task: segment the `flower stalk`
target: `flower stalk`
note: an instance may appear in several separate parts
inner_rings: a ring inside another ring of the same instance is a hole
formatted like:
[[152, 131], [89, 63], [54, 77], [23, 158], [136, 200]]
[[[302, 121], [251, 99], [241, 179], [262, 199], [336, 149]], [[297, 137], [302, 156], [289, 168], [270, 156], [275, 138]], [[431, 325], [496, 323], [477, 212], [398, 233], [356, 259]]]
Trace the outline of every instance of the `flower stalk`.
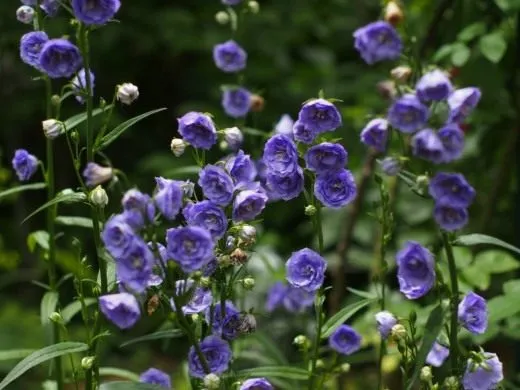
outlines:
[[447, 232], [441, 232], [443, 243], [445, 249], [448, 262], [451, 289], [450, 304], [451, 309], [450, 328], [449, 336], [450, 344], [451, 369], [454, 374], [458, 372], [458, 360], [459, 356], [458, 335], [458, 316], [459, 294], [458, 282], [456, 265], [452, 247]]

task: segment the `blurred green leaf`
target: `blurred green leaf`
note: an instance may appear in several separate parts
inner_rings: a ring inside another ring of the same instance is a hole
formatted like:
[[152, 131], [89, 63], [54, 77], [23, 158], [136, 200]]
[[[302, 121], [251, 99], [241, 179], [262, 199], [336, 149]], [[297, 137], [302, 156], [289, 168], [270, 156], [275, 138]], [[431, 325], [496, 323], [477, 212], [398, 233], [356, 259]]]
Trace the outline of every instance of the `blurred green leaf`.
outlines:
[[468, 42], [477, 37], [485, 33], [486, 31], [486, 24], [482, 22], [476, 22], [466, 27], [462, 30], [461, 30], [457, 36], [457, 40], [464, 42]]
[[506, 282], [503, 284], [503, 288], [504, 294], [515, 294], [520, 293], [520, 279], [513, 279], [515, 280], [510, 280]]
[[87, 197], [83, 192], [75, 192], [70, 189], [66, 189], [57, 194], [55, 198], [47, 202], [38, 208], [33, 212], [26, 217], [22, 222], [23, 223], [25, 222], [33, 216], [51, 206], [56, 205], [60, 203], [73, 203], [85, 201]]
[[0, 192], [0, 199], [4, 198], [10, 195], [21, 192], [31, 190], [37, 190], [46, 188], [46, 183], [32, 183], [34, 184], [29, 184], [17, 186]]
[[57, 216], [55, 220], [57, 224], [63, 225], [66, 226], [73, 226], [77, 227], [90, 228], [90, 230], [93, 226], [92, 220], [89, 218], [73, 216]]
[[120, 345], [121, 348], [126, 346], [145, 341], [157, 340], [161, 339], [174, 338], [182, 337], [185, 333], [179, 329], [170, 329], [168, 330], [155, 332], [147, 335], [142, 336], [129, 340], [125, 342]]
[[116, 381], [112, 382], [108, 382], [100, 384], [99, 390], [164, 390], [164, 387], [159, 385], [153, 384], [135, 382], [121, 381]]
[[114, 367], [101, 367], [100, 366], [99, 371], [100, 376], [114, 376], [122, 379], [126, 379], [131, 381], [138, 382], [139, 380], [139, 375], [135, 373], [128, 370], [126, 370]]
[[454, 66], [461, 67], [465, 65], [469, 58], [471, 54], [471, 52], [468, 46], [460, 42], [456, 42], [452, 47], [451, 60]]
[[262, 377], [266, 377], [268, 378], [273, 377], [290, 379], [301, 380], [306, 380], [309, 376], [309, 372], [302, 368], [287, 366], [288, 367], [280, 366], [266, 366], [264, 367], [259, 367], [248, 369], [238, 371], [236, 375], [241, 378]]
[[360, 310], [375, 301], [374, 299], [364, 299], [351, 304], [343, 308], [326, 321], [322, 328], [322, 332], [321, 337], [326, 338], [330, 336], [336, 329], [346, 321]]
[[494, 250], [489, 250], [478, 253], [475, 259], [475, 266], [482, 272], [486, 272], [491, 274], [495, 274], [507, 272], [515, 270], [520, 267], [520, 262], [508, 253], [504, 251]]
[[38, 246], [47, 251], [49, 250], [49, 236], [48, 232], [41, 230], [30, 233], [27, 238], [27, 244], [28, 248], [31, 253], [34, 253], [36, 246]]
[[40, 310], [41, 324], [44, 326], [48, 325], [51, 322], [49, 317], [51, 313], [55, 312], [57, 305], [59, 297], [58, 293], [54, 291], [47, 291], [42, 298], [40, 306]]
[[[78, 313], [80, 312], [82, 308], [81, 301], [77, 300], [73, 302], [72, 302], [65, 307], [61, 310], [61, 315], [65, 324], [69, 323], [72, 318]], [[85, 306], [89, 306], [95, 303], [97, 303], [97, 299], [93, 298], [85, 298], [84, 301]]]
[[453, 244], [459, 246], [472, 246], [484, 244], [492, 245], [504, 248], [514, 252], [520, 255], [520, 249], [509, 244], [501, 240], [494, 237], [482, 234], [469, 234], [467, 235], [459, 236], [454, 242]]
[[433, 56], [432, 61], [433, 59], [433, 62], [437, 63], [445, 58], [449, 56], [453, 53], [453, 49], [454, 45], [452, 44], [447, 44], [442, 46], [441, 46]]
[[515, 315], [520, 312], [520, 300], [517, 295], [510, 295], [500, 295], [493, 298], [489, 300], [487, 304], [488, 306], [489, 317], [488, 318], [489, 322], [496, 322]]
[[[66, 131], [69, 131], [73, 129], [87, 120], [87, 114], [88, 113], [85, 112], [75, 115], [64, 121], [64, 123]], [[104, 109], [98, 108], [93, 110], [92, 114], [93, 116], [94, 117], [108, 110], [113, 106], [111, 105], [107, 105]]]
[[486, 35], [481, 37], [479, 43], [480, 50], [483, 55], [490, 61], [494, 63], [499, 63], [505, 53], [507, 49], [507, 43], [502, 33], [497, 31]]
[[506, 12], [509, 11], [513, 11], [519, 9], [520, 9], [520, 0], [495, 0], [496, 5]]
[[377, 295], [373, 293], [359, 290], [353, 288], [347, 287], [347, 290], [355, 295], [356, 295], [362, 298], [374, 300], [377, 299]]
[[12, 349], [14, 350], [10, 350], [0, 351], [0, 361], [11, 360], [17, 360], [22, 359], [28, 356], [34, 352], [36, 350], [32, 349]]

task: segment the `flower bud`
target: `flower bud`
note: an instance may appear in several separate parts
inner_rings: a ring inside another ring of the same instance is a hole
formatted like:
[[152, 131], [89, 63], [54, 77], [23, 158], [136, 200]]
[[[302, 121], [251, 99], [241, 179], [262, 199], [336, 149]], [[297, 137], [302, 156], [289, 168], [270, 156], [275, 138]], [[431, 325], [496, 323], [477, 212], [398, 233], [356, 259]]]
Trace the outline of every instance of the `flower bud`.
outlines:
[[447, 390], [458, 390], [459, 388], [459, 383], [457, 377], [453, 376], [449, 376], [451, 377], [446, 378], [444, 384], [444, 388]]
[[406, 83], [410, 77], [412, 73], [412, 69], [410, 67], [406, 66], [399, 66], [391, 70], [391, 75], [393, 79], [397, 81], [402, 83]]
[[404, 338], [406, 335], [406, 328], [401, 324], [397, 324], [392, 327], [391, 332], [392, 337], [396, 340], [400, 340]]
[[220, 386], [220, 378], [215, 374], [211, 373], [207, 375], [206, 375], [203, 380], [204, 386], [206, 386], [208, 390], [218, 390]]
[[433, 377], [431, 367], [429, 366], [423, 366], [420, 373], [420, 380], [427, 383], [431, 383]]
[[256, 1], [249, 1], [248, 4], [248, 6], [251, 12], [254, 14], [258, 13], [260, 9], [260, 6], [258, 2]]
[[204, 276], [200, 278], [199, 282], [202, 287], [206, 287], [207, 288], [211, 286], [211, 279], [208, 277]]
[[219, 24], [224, 25], [230, 22], [230, 18], [227, 12], [223, 11], [220, 11], [215, 14], [215, 19]]
[[63, 321], [63, 319], [60, 313], [56, 312], [52, 312], [49, 316], [49, 320], [55, 323], [62, 323]]
[[428, 176], [424, 175], [419, 175], [421, 176], [417, 176], [416, 181], [416, 185], [419, 190], [423, 192], [427, 192], [428, 190], [429, 184], [429, 180]]
[[173, 153], [176, 157], [180, 157], [184, 153], [186, 146], [186, 144], [184, 140], [180, 138], [173, 138], [171, 142], [171, 149]]
[[109, 199], [107, 194], [104, 188], [100, 185], [96, 187], [91, 191], [89, 196], [91, 203], [100, 208], [104, 208], [108, 203]]
[[87, 370], [91, 369], [95, 361], [95, 356], [86, 356], [88, 357], [84, 357], [81, 361], [81, 365], [83, 369]]
[[310, 216], [314, 216], [316, 214], [317, 210], [315, 206], [313, 205], [307, 205], [305, 208], [305, 215]]
[[241, 146], [244, 138], [242, 133], [241, 130], [237, 127], [234, 127], [230, 128], [224, 129], [224, 136], [225, 140], [230, 148], [234, 150], [238, 150]]
[[64, 126], [62, 122], [58, 121], [55, 119], [48, 119], [44, 121], [42, 121], [42, 126], [45, 136], [50, 139], [54, 139], [55, 138], [64, 132]]
[[350, 371], [351, 367], [349, 363], [343, 363], [340, 367], [341, 372], [346, 373], [348, 373]]
[[242, 280], [242, 284], [244, 288], [244, 289], [248, 290], [252, 290], [254, 288], [255, 284], [255, 279], [249, 277]]
[[124, 83], [118, 87], [117, 94], [117, 99], [122, 103], [128, 105], [129, 105], [136, 100], [139, 96], [139, 94], [138, 87], [130, 83]]
[[245, 264], [248, 258], [248, 256], [246, 252], [239, 248], [236, 248], [230, 255], [231, 262], [236, 265], [241, 265]]
[[255, 227], [250, 225], [243, 225], [240, 230], [239, 233], [239, 237], [247, 243], [252, 245], [255, 241], [257, 232]]
[[252, 112], [260, 112], [264, 109], [265, 103], [265, 102], [264, 98], [258, 95], [254, 94], [252, 94], [250, 98], [250, 108]]
[[228, 236], [226, 239], [226, 249], [229, 250], [233, 249], [234, 248], [236, 244], [236, 240], [235, 237], [231, 236]]
[[197, 322], [199, 320], [200, 316], [199, 314], [195, 313], [196, 314], [192, 314], [191, 317], [191, 318], [193, 322]]
[[16, 14], [17, 20], [23, 23], [28, 24], [32, 23], [33, 20], [35, 15], [35, 11], [32, 7], [25, 5], [23, 5], [17, 9]]
[[390, 1], [387, 5], [385, 9], [385, 14], [384, 16], [386, 21], [395, 26], [399, 24], [404, 18], [404, 15], [402, 10], [399, 6], [395, 1]]
[[317, 361], [316, 359], [316, 367], [319, 368], [324, 368], [325, 366], [325, 364], [323, 360], [322, 359], [318, 359]]
[[79, 140], [79, 134], [77, 130], [74, 130], [70, 132], [70, 136], [71, 140], [73, 143], [77, 143]]
[[310, 342], [308, 338], [304, 335], [299, 335], [294, 338], [293, 343], [294, 344], [298, 346], [307, 348], [310, 346]]
[[219, 265], [223, 266], [224, 267], [228, 266], [232, 264], [231, 257], [228, 255], [223, 255], [218, 257], [218, 261]]

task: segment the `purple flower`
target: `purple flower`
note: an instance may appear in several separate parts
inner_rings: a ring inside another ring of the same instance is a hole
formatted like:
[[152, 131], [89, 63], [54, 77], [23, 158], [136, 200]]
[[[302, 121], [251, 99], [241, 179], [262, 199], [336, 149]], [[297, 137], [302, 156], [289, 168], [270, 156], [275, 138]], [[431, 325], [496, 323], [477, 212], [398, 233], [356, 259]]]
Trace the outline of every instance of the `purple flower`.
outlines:
[[463, 208], [455, 207], [449, 206], [451, 205], [436, 204], [433, 212], [436, 223], [443, 229], [447, 231], [453, 231], [458, 230], [462, 228], [467, 224], [469, 217], [467, 209]]
[[252, 378], [243, 382], [239, 390], [274, 390], [274, 387], [264, 378]]
[[195, 203], [189, 203], [183, 210], [183, 214], [188, 224], [194, 226], [198, 226], [207, 230], [211, 235], [213, 239], [218, 239], [222, 238], [227, 230], [228, 224], [227, 217], [222, 209], [211, 201], [206, 200]]
[[242, 70], [246, 67], [247, 58], [247, 54], [234, 40], [229, 40], [223, 43], [215, 45], [213, 49], [213, 58], [216, 66], [221, 70], [228, 73], [233, 73], [238, 72]]
[[32, 6], [38, 5], [37, 4], [38, 0], [21, 0], [21, 3], [25, 5]]
[[35, 32], [30, 32], [23, 35], [20, 41], [20, 56], [23, 62], [34, 67], [39, 70], [41, 70], [40, 61], [40, 54], [45, 43], [49, 41], [48, 35], [42, 31], [33, 31]]
[[154, 384], [158, 385], [167, 389], [171, 389], [171, 379], [169, 375], [162, 371], [155, 368], [150, 368], [141, 374], [139, 378], [139, 382], [143, 383]]
[[240, 317], [240, 313], [239, 311], [230, 300], [225, 300], [224, 311], [221, 304], [222, 303], [218, 303], [212, 308], [206, 309], [205, 320], [211, 327], [214, 334], [218, 334], [228, 340], [234, 340], [239, 334], [239, 328], [238, 328]]
[[449, 173], [439, 172], [430, 181], [429, 188], [429, 192], [437, 204], [441, 204], [454, 207], [465, 208], [470, 206], [474, 199], [476, 193], [473, 187], [468, 183], [463, 175], [458, 173]]
[[[79, 103], [85, 103], [85, 95], [87, 95], [87, 85], [85, 69], [83, 67], [71, 81], [73, 91], [75, 95], [76, 99]], [[92, 94], [94, 90], [94, 85], [95, 77], [94, 73], [90, 70], [90, 81]]]
[[125, 288], [128, 288], [138, 293], [144, 292], [148, 286], [149, 282], [153, 275], [153, 268], [156, 263], [156, 260], [153, 253], [145, 242], [137, 236], [133, 241], [131, 247], [122, 257], [116, 258], [116, 272], [118, 280], [125, 285]]
[[261, 213], [267, 203], [268, 197], [265, 193], [258, 191], [248, 190], [244, 190], [246, 191], [241, 191], [237, 194], [233, 203], [233, 210], [232, 214], [233, 222], [237, 223], [237, 222], [253, 220], [257, 216]]
[[316, 137], [317, 133], [311, 130], [302, 123], [302, 122], [298, 120], [293, 124], [292, 134], [291, 134], [295, 141], [300, 142], [307, 144], [312, 144]]
[[216, 129], [212, 119], [208, 115], [197, 112], [187, 112], [185, 115], [178, 119], [178, 130], [184, 140], [192, 145], [196, 148], [208, 150], [216, 143], [217, 138]]
[[449, 355], [449, 349], [436, 341], [435, 341], [433, 345], [426, 358], [426, 363], [434, 367], [441, 367]]
[[296, 198], [303, 191], [304, 179], [303, 170], [297, 166], [296, 170], [290, 173], [283, 175], [269, 171], [267, 177], [266, 186], [271, 200], [271, 195], [276, 199], [282, 199], [286, 201]]
[[304, 157], [306, 163], [306, 167], [310, 170], [318, 174], [321, 174], [342, 169], [347, 162], [347, 153], [342, 145], [334, 143], [325, 142], [318, 145], [312, 146], [306, 153]]
[[290, 115], [286, 114], [283, 114], [277, 123], [274, 128], [275, 132], [275, 133], [285, 135], [289, 137], [293, 137], [293, 130], [294, 122]]
[[496, 354], [484, 352], [480, 362], [470, 359], [469, 360], [462, 381], [464, 390], [492, 390], [496, 389], [498, 384], [503, 380], [503, 366]]
[[182, 182], [167, 179], [160, 177], [156, 177], [156, 181], [158, 190], [154, 196], [155, 203], [163, 216], [169, 220], [174, 220], [182, 207], [182, 202], [184, 193], [181, 187]]
[[468, 87], [461, 89], [455, 90], [448, 98], [448, 105], [450, 109], [449, 122], [461, 123], [465, 120], [477, 105], [481, 97], [481, 93], [479, 89], [474, 87]]
[[58, 11], [60, 4], [59, 0], [43, 0], [41, 5], [40, 6], [46, 13], [47, 15], [52, 17], [56, 15]]
[[83, 172], [83, 176], [85, 179], [85, 184], [89, 187], [94, 187], [107, 181], [111, 180], [113, 176], [113, 169], [110, 167], [105, 167], [100, 165], [93, 162], [89, 162], [85, 168]]
[[391, 157], [385, 157], [381, 162], [381, 167], [384, 173], [389, 176], [395, 176], [399, 173], [401, 166], [399, 160], [395, 158]]
[[263, 156], [263, 161], [271, 172], [283, 175], [290, 174], [296, 171], [298, 167], [298, 155], [296, 147], [293, 141], [288, 137], [284, 135], [274, 135], [265, 144]]
[[104, 295], [99, 298], [99, 306], [101, 311], [107, 319], [121, 329], [126, 329], [130, 328], [138, 321], [141, 316], [140, 306], [136, 298], [132, 294], [126, 293], [118, 293], [114, 294]]
[[225, 89], [222, 96], [222, 105], [226, 114], [233, 118], [240, 118], [246, 116], [250, 109], [250, 103], [251, 93], [247, 89], [241, 87]]
[[225, 168], [229, 173], [236, 183], [247, 183], [252, 182], [255, 178], [257, 174], [257, 170], [255, 164], [250, 155], [244, 154], [243, 150], [239, 150], [237, 154], [228, 158], [225, 163]]
[[430, 161], [436, 164], [439, 164], [444, 161], [445, 149], [440, 139], [436, 133], [431, 129], [423, 129], [414, 135], [411, 141], [412, 151], [413, 155], [420, 158]]
[[128, 224], [123, 215], [119, 214], [111, 217], [105, 224], [101, 236], [101, 238], [108, 252], [116, 259], [125, 257], [129, 252], [135, 241], [139, 239], [139, 238]]
[[97, 25], [103, 25], [113, 18], [121, 6], [121, 2], [118, 0], [72, 0], [72, 6], [75, 17], [82, 22], [88, 25], [92, 24]]
[[299, 313], [312, 306], [313, 306], [316, 294], [315, 292], [308, 292], [300, 288], [293, 287], [291, 286], [287, 286], [287, 289], [282, 301], [283, 305], [287, 311], [295, 313]]
[[325, 271], [327, 267], [326, 261], [316, 252], [308, 248], [304, 248], [292, 254], [286, 264], [286, 279], [293, 287], [300, 288], [308, 292], [313, 292], [317, 290], [322, 286], [325, 276]]
[[216, 204], [221, 206], [225, 206], [229, 204], [233, 197], [234, 185], [232, 179], [223, 168], [215, 165], [206, 165], [199, 173], [199, 177], [198, 184], [202, 189], [204, 196]]
[[237, 5], [243, 0], [221, 0], [222, 4], [227, 5]]
[[487, 304], [485, 299], [477, 294], [469, 291], [459, 304], [458, 309], [458, 319], [462, 326], [474, 334], [482, 334], [486, 331], [488, 322], [488, 317]]
[[[194, 281], [190, 279], [186, 280], [179, 280], [175, 282], [177, 296], [181, 297], [191, 291], [192, 294], [188, 302], [182, 307], [182, 311], [184, 315], [188, 315], [200, 313], [206, 311], [210, 306], [213, 300], [212, 294], [210, 290], [200, 287], [194, 287]], [[175, 310], [175, 304], [173, 298], [171, 300], [172, 309]]]
[[459, 158], [463, 152], [464, 146], [464, 133], [457, 124], [453, 123], [454, 124], [449, 124], [439, 130], [438, 136], [444, 148], [444, 152], [442, 158], [442, 162], [447, 163], [451, 162]]
[[406, 94], [394, 101], [388, 112], [388, 119], [391, 125], [404, 133], [413, 133], [423, 127], [427, 122], [429, 115], [428, 107], [422, 104], [415, 94]]
[[370, 65], [383, 60], [394, 60], [400, 57], [403, 45], [397, 32], [389, 23], [382, 21], [376, 21], [356, 30], [353, 35], [355, 39], [355, 47], [359, 52], [364, 61]]
[[123, 214], [128, 224], [137, 230], [141, 229], [145, 224], [153, 221], [155, 216], [155, 206], [153, 201], [149, 195], [143, 193], [136, 189], [129, 189], [124, 195], [122, 199], [122, 204], [124, 212]]
[[432, 287], [435, 281], [434, 256], [430, 251], [414, 241], [408, 241], [403, 248], [396, 254], [396, 259], [398, 270], [397, 275], [401, 292], [409, 299], [417, 299], [427, 294]]
[[339, 353], [345, 355], [350, 355], [358, 351], [361, 347], [361, 337], [354, 329], [347, 325], [343, 324], [338, 327], [329, 337], [329, 344], [330, 348]]
[[166, 237], [168, 256], [180, 265], [181, 269], [187, 273], [199, 270], [211, 261], [213, 257], [214, 242], [209, 232], [202, 228], [195, 226], [189, 226], [187, 227], [171, 228], [166, 231]]
[[16, 150], [12, 160], [12, 166], [17, 176], [20, 181], [28, 181], [33, 175], [36, 171], [38, 167], [38, 159], [33, 155], [29, 153], [23, 149]]
[[270, 312], [274, 311], [277, 307], [281, 305], [287, 291], [287, 285], [280, 281], [278, 281], [272, 285], [268, 292], [265, 307], [266, 312]]
[[347, 205], [354, 200], [357, 194], [357, 187], [353, 176], [351, 172], [345, 169], [335, 171], [331, 171], [317, 177], [314, 187], [314, 193], [317, 199], [324, 205], [331, 208], [340, 208]]
[[335, 130], [342, 125], [342, 119], [340, 113], [333, 103], [321, 98], [309, 101], [302, 106], [298, 115], [298, 121], [307, 129], [312, 132], [319, 133]]
[[202, 378], [207, 374], [211, 373], [216, 374], [222, 374], [227, 370], [232, 356], [232, 352], [227, 342], [216, 336], [208, 336], [201, 341], [200, 346], [201, 351], [209, 367], [209, 372], [206, 373], [202, 364], [193, 345], [189, 350], [188, 359], [189, 375], [198, 378]]
[[416, 85], [416, 93], [420, 100], [424, 102], [437, 101], [441, 101], [447, 98], [452, 93], [453, 89], [451, 82], [444, 72], [437, 69], [423, 75]]
[[362, 131], [360, 136], [361, 140], [364, 144], [373, 148], [380, 152], [384, 152], [386, 148], [388, 137], [388, 121], [384, 119], [377, 118], [370, 121], [365, 127]]
[[398, 322], [395, 316], [391, 313], [387, 311], [381, 311], [376, 314], [375, 317], [377, 323], [377, 327], [380, 334], [385, 340], [390, 334], [393, 326], [397, 324]]
[[59, 78], [64, 77], [68, 78], [78, 71], [83, 61], [79, 49], [72, 43], [65, 39], [53, 39], [46, 42], [41, 50], [39, 57], [39, 64], [42, 70], [51, 78]]

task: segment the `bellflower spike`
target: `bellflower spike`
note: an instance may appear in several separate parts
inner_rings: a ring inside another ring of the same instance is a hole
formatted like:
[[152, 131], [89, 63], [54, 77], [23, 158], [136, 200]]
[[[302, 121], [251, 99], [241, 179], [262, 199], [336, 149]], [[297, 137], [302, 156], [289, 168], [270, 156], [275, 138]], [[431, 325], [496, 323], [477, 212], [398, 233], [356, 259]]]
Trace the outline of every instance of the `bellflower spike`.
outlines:
[[427, 122], [429, 115], [428, 107], [422, 104], [415, 94], [406, 94], [395, 100], [390, 108], [388, 114], [388, 120], [392, 126], [404, 133], [413, 133], [422, 128]]
[[329, 344], [330, 348], [339, 353], [345, 355], [350, 355], [358, 351], [361, 347], [361, 336], [354, 329], [347, 325], [342, 324], [329, 336]]
[[286, 267], [287, 280], [293, 287], [300, 288], [308, 292], [315, 292], [323, 285], [327, 265], [326, 261], [316, 252], [308, 248], [304, 248], [296, 252], [294, 252], [287, 262]]
[[481, 93], [479, 89], [474, 87], [468, 87], [461, 89], [455, 90], [448, 98], [448, 105], [450, 109], [449, 122], [461, 123], [466, 119], [477, 105], [481, 97]]
[[136, 298], [132, 294], [126, 293], [119, 293], [117, 294], [112, 294], [101, 296], [99, 299], [99, 306], [101, 311], [107, 319], [121, 329], [127, 329], [134, 326], [141, 316], [140, 306]]
[[234, 88], [225, 89], [222, 96], [222, 105], [226, 114], [233, 118], [241, 118], [246, 116], [250, 109], [251, 92], [244, 88], [240, 87]]
[[111, 19], [112, 19], [119, 9], [121, 5], [120, 0], [72, 0], [72, 6], [75, 17], [82, 22], [88, 25], [104, 25]]
[[377, 328], [382, 338], [387, 339], [390, 334], [393, 326], [397, 324], [398, 322], [395, 316], [391, 313], [387, 311], [381, 311], [376, 314], [375, 317], [377, 324]]
[[454, 124], [449, 124], [440, 129], [437, 134], [444, 148], [444, 151], [442, 157], [442, 162], [447, 163], [451, 162], [459, 158], [463, 152], [464, 146], [464, 133], [457, 124], [453, 123]]
[[376, 150], [383, 153], [386, 149], [388, 137], [388, 120], [377, 118], [379, 119], [374, 119], [369, 122], [362, 131], [360, 136], [363, 143], [368, 146], [372, 147]]
[[440, 70], [436, 69], [422, 76], [416, 85], [416, 93], [420, 100], [424, 102], [439, 101], [446, 100], [453, 90], [452, 84], [446, 74]]
[[170, 221], [175, 219], [182, 206], [183, 197], [184, 193], [181, 187], [181, 182], [163, 178], [161, 177], [156, 177], [156, 181], [158, 190], [154, 196], [155, 203], [163, 216]]
[[433, 212], [436, 223], [443, 229], [447, 231], [455, 231], [463, 228], [468, 222], [469, 217], [468, 212], [466, 208], [455, 207], [448, 205], [440, 204], [436, 204]]
[[449, 355], [449, 349], [436, 341], [435, 341], [433, 345], [426, 358], [426, 363], [434, 367], [441, 367], [448, 357]]
[[40, 60], [40, 54], [44, 45], [49, 41], [49, 37], [45, 32], [41, 31], [33, 31], [35, 32], [30, 32], [23, 35], [20, 41], [20, 56], [23, 62], [41, 71]]
[[298, 115], [298, 121], [307, 129], [312, 132], [319, 133], [333, 131], [342, 125], [342, 120], [341, 115], [333, 103], [321, 98], [319, 99], [314, 99], [307, 102], [302, 106]]
[[454, 207], [465, 208], [471, 205], [475, 197], [476, 192], [472, 186], [468, 183], [463, 175], [458, 173], [449, 173], [439, 172], [430, 180], [429, 189], [430, 194], [437, 204], [442, 204]]
[[482, 334], [486, 331], [488, 322], [488, 317], [487, 304], [485, 299], [477, 294], [469, 291], [459, 304], [458, 309], [458, 318], [461, 325], [472, 333], [477, 334]]
[[23, 149], [16, 150], [12, 160], [12, 166], [17, 176], [20, 181], [28, 181], [34, 174], [37, 170], [38, 166], [38, 159], [33, 155], [29, 153]]
[[171, 228], [166, 231], [166, 238], [168, 257], [178, 263], [182, 270], [187, 273], [199, 270], [209, 263], [213, 258], [214, 242], [210, 233], [206, 230], [197, 226], [189, 226], [187, 227]]
[[242, 70], [246, 67], [247, 58], [247, 54], [243, 48], [238, 45], [234, 40], [230, 40], [223, 43], [215, 45], [213, 49], [213, 58], [216, 65], [219, 69], [225, 72], [229, 73], [233, 73], [238, 72]]
[[292, 138], [294, 122], [290, 115], [286, 114], [283, 114], [277, 123], [274, 128], [275, 132], [275, 133], [285, 135]]
[[[87, 93], [87, 85], [85, 69], [82, 68], [72, 80], [71, 82], [73, 91], [75, 95], [76, 99], [79, 103], [85, 103], [85, 97]], [[90, 80], [91, 88], [92, 94], [94, 90], [95, 74], [90, 70]]]
[[354, 31], [355, 47], [358, 51], [365, 62], [370, 65], [380, 61], [389, 60], [395, 60], [399, 58], [403, 47], [401, 39], [393, 26], [386, 22], [382, 21], [376, 21]]
[[199, 173], [198, 185], [201, 187], [205, 197], [220, 206], [225, 206], [229, 204], [233, 197], [234, 185], [231, 176], [221, 167], [214, 165], [206, 165]]
[[[200, 346], [201, 351], [204, 356], [209, 367], [210, 373], [217, 374], [222, 374], [227, 370], [232, 356], [232, 352], [228, 343], [217, 336], [208, 336], [201, 341]], [[192, 346], [189, 351], [188, 358], [189, 375], [198, 378], [204, 378], [206, 373], [202, 364], [194, 347]]]
[[462, 382], [464, 390], [492, 390], [496, 389], [498, 384], [504, 379], [503, 374], [503, 366], [496, 354], [484, 352], [483, 355], [483, 362], [477, 362], [469, 358]]
[[171, 379], [169, 375], [162, 371], [155, 368], [150, 368], [142, 373], [139, 378], [139, 382], [151, 384], [155, 384], [166, 389], [171, 389]]
[[185, 141], [197, 148], [208, 150], [216, 143], [217, 138], [215, 126], [212, 119], [208, 115], [197, 112], [189, 112], [178, 119], [178, 130]]
[[396, 259], [398, 270], [397, 275], [401, 292], [409, 299], [417, 299], [427, 294], [434, 284], [436, 275], [435, 271], [434, 256], [430, 251], [414, 241], [408, 241], [403, 248], [396, 254]]
[[268, 200], [268, 196], [263, 192], [251, 190], [245, 190], [239, 192], [236, 196], [233, 205], [232, 217], [234, 223], [252, 220], [262, 212]]
[[188, 203], [183, 210], [183, 215], [189, 225], [202, 227], [208, 231], [214, 239], [219, 239], [223, 237], [227, 231], [228, 223], [227, 218], [223, 210], [218, 206], [209, 200], [206, 200], [195, 203]]
[[44, 44], [39, 56], [39, 64], [42, 70], [51, 78], [71, 77], [80, 67], [83, 61], [78, 47], [65, 39], [51, 39]]
[[357, 189], [355, 180], [351, 172], [345, 169], [340, 169], [340, 170], [328, 172], [322, 175], [318, 175], [314, 187], [314, 193], [317, 199], [325, 206], [331, 208], [340, 208], [345, 206], [352, 202], [357, 195]]
[[252, 378], [243, 382], [239, 390], [274, 390], [274, 387], [268, 382], [266, 378]]
[[411, 141], [412, 151], [413, 155], [420, 158], [430, 161], [436, 164], [441, 164], [444, 160], [446, 151], [442, 142], [436, 132], [431, 129], [423, 129], [414, 135]]

